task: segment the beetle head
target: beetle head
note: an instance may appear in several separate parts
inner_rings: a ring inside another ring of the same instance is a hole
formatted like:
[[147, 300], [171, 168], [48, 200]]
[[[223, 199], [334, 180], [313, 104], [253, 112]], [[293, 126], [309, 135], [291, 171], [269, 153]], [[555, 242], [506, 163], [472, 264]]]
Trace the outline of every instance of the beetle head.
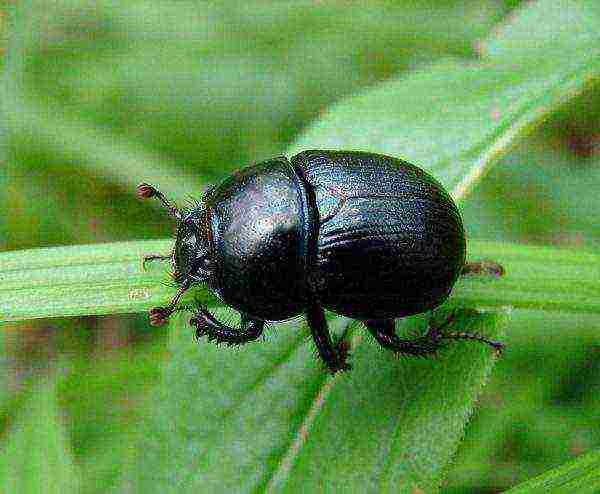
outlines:
[[213, 265], [209, 239], [210, 228], [209, 223], [209, 215], [206, 209], [196, 209], [181, 219], [178, 226], [175, 245], [173, 251], [173, 257], [174, 277], [176, 282], [181, 284], [185, 282], [192, 283], [203, 283], [208, 281], [211, 277]]

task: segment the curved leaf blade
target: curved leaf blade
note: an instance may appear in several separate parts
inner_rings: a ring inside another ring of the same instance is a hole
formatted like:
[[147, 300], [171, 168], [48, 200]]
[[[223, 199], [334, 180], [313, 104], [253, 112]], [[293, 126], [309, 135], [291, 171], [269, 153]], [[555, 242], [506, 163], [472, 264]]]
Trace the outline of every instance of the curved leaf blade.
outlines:
[[168, 299], [171, 291], [164, 284], [168, 267], [148, 264], [148, 269], [144, 272], [141, 265], [142, 255], [159, 252], [168, 252], [171, 247], [171, 241], [141, 241], [137, 242], [113, 243], [37, 249], [0, 253], [0, 323], [34, 318], [110, 314], [122, 312], [141, 312]]
[[[563, 104], [600, 80], [600, 39], [596, 27], [600, 22], [600, 13], [594, 2], [574, 2], [574, 6], [597, 21], [569, 25], [556, 16], [535, 39], [536, 49], [532, 50], [530, 44], [508, 43], [505, 49], [498, 48], [502, 43], [494, 38], [488, 42], [489, 55], [476, 64], [448, 60], [415, 71], [407, 77], [401, 76], [341, 102], [328, 111], [299, 137], [290, 150], [290, 155], [305, 149], [354, 149], [383, 153], [404, 158], [430, 171], [448, 187], [456, 198], [463, 198], [492, 162], [508, 150], [514, 141], [525, 134]], [[544, 11], [550, 2], [536, 2], [531, 9]], [[496, 35], [512, 34], [507, 28]], [[553, 36], [553, 31], [560, 30], [561, 36]], [[525, 9], [521, 15], [529, 14], [531, 10]]]
[[594, 451], [580, 457], [529, 481], [519, 485], [514, 488], [507, 491], [507, 494], [525, 494], [575, 492], [585, 494], [591, 494], [600, 491], [600, 451]]

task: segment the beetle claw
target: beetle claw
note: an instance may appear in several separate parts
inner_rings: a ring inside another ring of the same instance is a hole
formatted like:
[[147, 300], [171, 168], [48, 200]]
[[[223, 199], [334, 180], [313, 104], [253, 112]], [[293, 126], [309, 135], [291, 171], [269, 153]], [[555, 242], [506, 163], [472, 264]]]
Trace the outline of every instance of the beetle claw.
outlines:
[[335, 368], [331, 368], [330, 370], [332, 374], [336, 374], [337, 372], [341, 372], [348, 371], [352, 369], [352, 365], [347, 361], [350, 357], [349, 348], [350, 350], [350, 343], [344, 339], [340, 339], [336, 344], [334, 348], [336, 352], [337, 356], [337, 364]]

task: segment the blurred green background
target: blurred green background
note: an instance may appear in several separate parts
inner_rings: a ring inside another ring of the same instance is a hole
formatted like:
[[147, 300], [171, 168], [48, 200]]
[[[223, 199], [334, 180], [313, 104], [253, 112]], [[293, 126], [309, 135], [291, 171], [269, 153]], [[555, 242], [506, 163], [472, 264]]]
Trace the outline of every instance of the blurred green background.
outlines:
[[[51, 2], [0, 2], [3, 80], [2, 162], [0, 172], [0, 250], [165, 237], [172, 233], [172, 222], [154, 205], [135, 200], [135, 185], [142, 179], [156, 184], [182, 202], [241, 165], [282, 154], [304, 128], [342, 98], [447, 57], [477, 61], [479, 42], [522, 8], [518, 0], [376, 1], [233, 1], [217, 2], [140, 0], [108, 1], [59, 0]], [[1, 439], [9, 449], [18, 443], [10, 426], [32, 406], [48, 424], [60, 417], [65, 429], [47, 429], [85, 472], [81, 492], [105, 492], [119, 486], [129, 436], [143, 415], [165, 354], [165, 331], [149, 327], [146, 315], [41, 320], [2, 326], [0, 365]], [[506, 339], [510, 349], [493, 370], [442, 492], [498, 492], [600, 445], [600, 316], [515, 310]], [[589, 89], [570, 101], [500, 161], [461, 204], [469, 237], [595, 250], [600, 246], [600, 87], [589, 84]], [[31, 388], [47, 378], [50, 383], [31, 405]], [[19, 430], [35, 449], [36, 431]], [[557, 8], [569, 9], [569, 2], [556, 2]], [[74, 468], [65, 458], [62, 470]], [[543, 334], [529, 331], [534, 324]]]

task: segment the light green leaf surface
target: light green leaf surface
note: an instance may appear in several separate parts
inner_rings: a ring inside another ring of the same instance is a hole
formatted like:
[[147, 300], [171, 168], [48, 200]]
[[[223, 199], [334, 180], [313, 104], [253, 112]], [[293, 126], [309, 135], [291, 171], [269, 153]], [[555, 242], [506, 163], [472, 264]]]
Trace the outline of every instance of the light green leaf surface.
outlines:
[[[155, 252], [168, 253], [173, 241], [160, 240], [64, 247], [0, 253], [0, 323], [34, 318], [143, 312], [153, 306], [166, 303], [177, 289], [169, 285], [169, 263], [163, 262], [148, 263], [146, 271], [142, 271], [141, 260], [143, 255]], [[600, 255], [570, 250], [478, 241], [473, 240], [468, 243], [469, 260], [491, 259], [501, 263], [507, 274], [499, 279], [477, 276], [463, 278], [456, 285], [453, 298], [470, 305], [494, 307], [507, 306], [600, 313]], [[203, 288], [199, 288], [187, 296], [205, 298], [211, 306], [218, 302]]]
[[551, 311], [561, 310], [573, 312], [600, 313], [600, 256], [595, 253], [538, 246], [527, 246], [505, 243], [473, 241], [468, 243], [469, 259], [491, 259], [502, 264], [506, 271], [504, 276], [498, 280], [480, 276], [466, 277], [458, 283], [454, 292], [455, 298], [469, 304], [496, 306], [509, 305], [518, 308], [545, 309]]
[[172, 290], [166, 287], [168, 266], [164, 263], [148, 264], [148, 270], [143, 272], [141, 262], [144, 254], [169, 251], [172, 241], [143, 241], [124, 243], [100, 244], [9, 252], [0, 254], [0, 282], [4, 285], [0, 299], [0, 321], [15, 321], [33, 318], [117, 313], [122, 312], [140, 312], [167, 299]]
[[430, 171], [448, 187], [456, 198], [462, 198], [490, 164], [509, 149], [515, 140], [524, 135], [563, 104], [600, 80], [600, 3], [588, 0], [571, 2], [570, 16], [583, 21], [570, 23], [553, 14], [543, 29], [536, 29], [534, 46], [504, 38], [514, 32], [522, 36], [522, 16], [540, 16], [548, 9], [557, 9], [556, 2], [548, 1], [534, 2], [483, 45], [489, 52], [478, 64], [450, 60], [416, 70], [407, 77], [402, 76], [339, 103], [329, 110], [300, 136], [291, 149], [290, 154], [306, 149], [352, 149], [384, 153], [404, 158]]
[[595, 451], [580, 457], [527, 482], [507, 491], [507, 494], [538, 494], [547, 493], [552, 494], [565, 493], [592, 494], [600, 491], [600, 451]]
[[[489, 347], [470, 343], [453, 344], [436, 359], [397, 359], [377, 346], [359, 324], [352, 323], [353, 371], [332, 378], [319, 367], [307, 327], [291, 324], [271, 327], [265, 341], [238, 349], [218, 348], [211, 344], [195, 344], [184, 317], [172, 326], [171, 359], [155, 402], [163, 404], [141, 432], [143, 438], [131, 479], [137, 491], [152, 490], [156, 492], [195, 492], [202, 490], [213, 492], [316, 492], [326, 485], [332, 490], [413, 492], [417, 488], [432, 492], [440, 482], [444, 467], [454, 452], [477, 395], [494, 363]], [[492, 337], [499, 337], [504, 317], [495, 313], [481, 314], [460, 311], [456, 325], [464, 330], [481, 331]], [[340, 317], [331, 321], [332, 329], [339, 334], [348, 323]], [[423, 328], [422, 321], [411, 320], [401, 330]]]
[[24, 408], [8, 429], [0, 454], [0, 491], [7, 493], [32, 494], [42, 493], [55, 494], [77, 493], [80, 480], [73, 459], [69, 450], [69, 439], [62, 423], [56, 399], [54, 384], [44, 383], [34, 390]]

